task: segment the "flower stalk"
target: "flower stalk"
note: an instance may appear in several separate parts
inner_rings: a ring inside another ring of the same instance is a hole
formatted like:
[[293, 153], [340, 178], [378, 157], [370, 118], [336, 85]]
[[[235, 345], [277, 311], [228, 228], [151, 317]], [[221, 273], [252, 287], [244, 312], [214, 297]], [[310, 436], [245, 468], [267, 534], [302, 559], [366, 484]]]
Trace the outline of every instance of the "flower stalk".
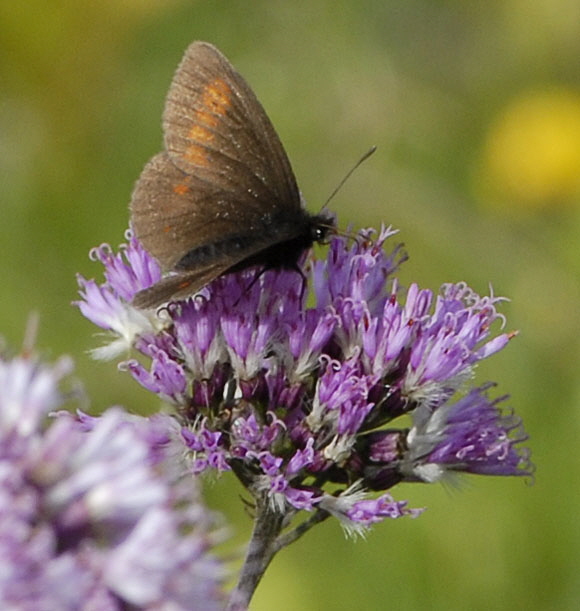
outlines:
[[229, 596], [228, 611], [243, 611], [248, 608], [251, 599], [268, 566], [279, 549], [277, 542], [284, 523], [284, 515], [272, 509], [266, 495], [264, 494], [256, 500], [255, 510], [254, 525], [243, 566], [236, 586]]

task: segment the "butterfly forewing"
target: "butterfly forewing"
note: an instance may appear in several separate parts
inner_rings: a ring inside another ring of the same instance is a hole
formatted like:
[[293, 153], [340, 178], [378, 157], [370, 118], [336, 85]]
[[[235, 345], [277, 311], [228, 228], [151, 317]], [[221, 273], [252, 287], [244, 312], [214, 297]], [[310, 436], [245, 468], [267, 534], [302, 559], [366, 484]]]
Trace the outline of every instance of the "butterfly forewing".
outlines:
[[263, 108], [243, 78], [217, 49], [208, 43], [196, 42], [188, 48], [171, 84], [167, 97], [163, 120], [166, 149], [175, 165], [186, 172], [198, 176], [214, 187], [222, 188], [229, 198], [233, 192], [243, 202], [245, 214], [259, 216], [264, 214], [264, 198], [268, 198], [268, 209], [289, 208], [300, 208], [300, 196], [289, 160], [275, 131]]
[[[167, 98], [163, 121], [166, 151], [155, 156], [145, 167], [133, 193], [131, 204], [132, 226], [137, 237], [165, 270], [170, 270], [188, 253], [215, 241], [237, 236], [244, 227], [248, 233], [263, 231], [261, 242], [268, 245], [269, 225], [276, 223], [280, 215], [293, 216], [300, 210], [300, 197], [289, 161], [269, 119], [250, 88], [219, 51], [207, 43], [196, 42], [190, 45], [174, 77]], [[232, 253], [234, 260], [223, 264], [226, 268], [264, 246], [257, 243], [251, 248]]]

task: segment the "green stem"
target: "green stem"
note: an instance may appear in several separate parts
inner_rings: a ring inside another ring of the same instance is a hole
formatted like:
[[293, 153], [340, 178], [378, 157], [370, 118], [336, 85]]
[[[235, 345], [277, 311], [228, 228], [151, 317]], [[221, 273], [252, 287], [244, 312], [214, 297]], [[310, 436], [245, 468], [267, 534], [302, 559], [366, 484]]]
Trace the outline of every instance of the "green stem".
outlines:
[[240, 575], [238, 583], [231, 593], [227, 611], [245, 611], [248, 607], [251, 599], [260, 581], [276, 552], [280, 549], [276, 542], [284, 523], [284, 515], [271, 509], [265, 495], [256, 500], [256, 513], [253, 531], [244, 563]]

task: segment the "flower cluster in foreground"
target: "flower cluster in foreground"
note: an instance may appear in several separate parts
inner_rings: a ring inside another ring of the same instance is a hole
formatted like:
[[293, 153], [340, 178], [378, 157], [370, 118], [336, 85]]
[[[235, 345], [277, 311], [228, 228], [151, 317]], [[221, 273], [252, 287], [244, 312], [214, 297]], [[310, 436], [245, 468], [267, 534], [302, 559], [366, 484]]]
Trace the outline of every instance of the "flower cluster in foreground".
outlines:
[[112, 611], [127, 609], [215, 610], [224, 608], [221, 584], [226, 572], [210, 551], [216, 539], [214, 519], [200, 502], [198, 489], [190, 476], [185, 478], [174, 453], [173, 422], [161, 416], [149, 420], [129, 415], [114, 407], [98, 418], [55, 411], [71, 396], [60, 388], [72, 365], [66, 358], [50, 366], [29, 355], [7, 359], [0, 356], [0, 609], [71, 611], [81, 609]]
[[105, 266], [105, 283], [80, 278], [80, 309], [86, 317], [115, 336], [111, 344], [95, 351], [97, 357], [112, 358], [132, 347], [147, 358], [120, 363], [143, 386], [172, 405], [194, 473], [232, 470], [253, 495], [266, 497], [272, 509], [286, 515], [299, 510], [321, 510], [338, 518], [349, 532], [358, 533], [380, 520], [419, 513], [385, 492], [401, 481], [437, 482], [457, 472], [499, 475], [526, 475], [532, 473], [527, 450], [520, 445], [526, 438], [518, 419], [502, 406], [505, 398], [492, 398], [493, 384], [475, 387], [470, 384], [477, 363], [504, 348], [514, 334], [491, 330], [504, 324], [496, 308], [500, 298], [480, 296], [463, 283], [444, 285], [437, 294], [413, 284], [403, 291], [394, 275], [405, 256], [398, 245], [388, 254], [384, 247], [395, 232], [384, 228], [378, 235], [364, 230], [355, 240], [334, 236], [325, 259], [311, 261], [306, 288], [295, 270], [248, 270], [218, 278], [194, 298], [169, 304], [157, 312], [138, 310], [131, 305], [132, 295], [161, 278], [158, 265], [132, 236], [117, 254], [104, 244], [92, 253]]

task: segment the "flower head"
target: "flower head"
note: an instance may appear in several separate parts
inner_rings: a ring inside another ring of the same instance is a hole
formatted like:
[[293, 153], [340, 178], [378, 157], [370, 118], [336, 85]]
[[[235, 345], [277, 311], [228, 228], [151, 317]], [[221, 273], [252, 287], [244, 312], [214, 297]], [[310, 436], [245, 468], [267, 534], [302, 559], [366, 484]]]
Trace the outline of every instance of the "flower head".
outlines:
[[66, 358], [51, 367], [31, 357], [18, 357], [11, 360], [0, 358], [0, 608], [72, 610], [82, 608], [117, 610], [130, 608], [190, 610], [192, 599], [208, 610], [223, 608], [220, 582], [224, 575], [223, 568], [209, 552], [215, 520], [201, 504], [195, 482], [183, 478], [184, 470], [175, 459], [177, 432], [172, 419], [159, 416], [149, 420], [129, 415], [114, 407], [98, 418], [65, 412], [47, 416], [62, 405], [67, 396], [60, 388], [72, 365]]
[[[146, 322], [133, 335], [133, 346], [150, 360], [148, 365], [136, 359], [123, 364], [140, 384], [174, 405], [194, 473], [209, 469], [232, 470], [252, 492], [270, 497], [271, 505], [283, 511], [322, 509], [337, 516], [353, 532], [388, 517], [417, 514], [386, 494], [370, 499], [369, 491], [385, 491], [400, 481], [429, 481], [441, 478], [433, 473], [455, 471], [509, 475], [530, 474], [529, 455], [518, 447], [525, 438], [514, 418], [503, 415], [484, 389], [469, 389], [476, 363], [502, 349], [515, 334], [491, 332], [495, 322], [504, 323], [496, 308], [501, 298], [480, 296], [463, 283], [444, 285], [437, 294], [413, 284], [404, 292], [394, 275], [406, 256], [398, 245], [388, 254], [384, 247], [396, 232], [383, 228], [376, 236], [365, 230], [353, 241], [335, 235], [325, 259], [310, 262], [311, 289], [303, 291], [295, 270], [248, 270], [219, 277], [195, 297], [170, 304], [162, 309], [163, 325], [155, 323], [151, 312], [134, 312]], [[155, 281], [136, 282], [137, 272], [114, 275], [108, 271], [118, 260], [102, 258], [108, 282], [98, 288], [121, 312], [132, 312], [131, 295]], [[154, 266], [133, 239], [125, 249], [126, 261], [138, 260], [139, 269]], [[96, 310], [83, 279], [82, 310]], [[413, 427], [393, 429], [393, 420], [405, 415], [411, 416]], [[114, 332], [121, 323], [109, 321], [106, 328]]]

